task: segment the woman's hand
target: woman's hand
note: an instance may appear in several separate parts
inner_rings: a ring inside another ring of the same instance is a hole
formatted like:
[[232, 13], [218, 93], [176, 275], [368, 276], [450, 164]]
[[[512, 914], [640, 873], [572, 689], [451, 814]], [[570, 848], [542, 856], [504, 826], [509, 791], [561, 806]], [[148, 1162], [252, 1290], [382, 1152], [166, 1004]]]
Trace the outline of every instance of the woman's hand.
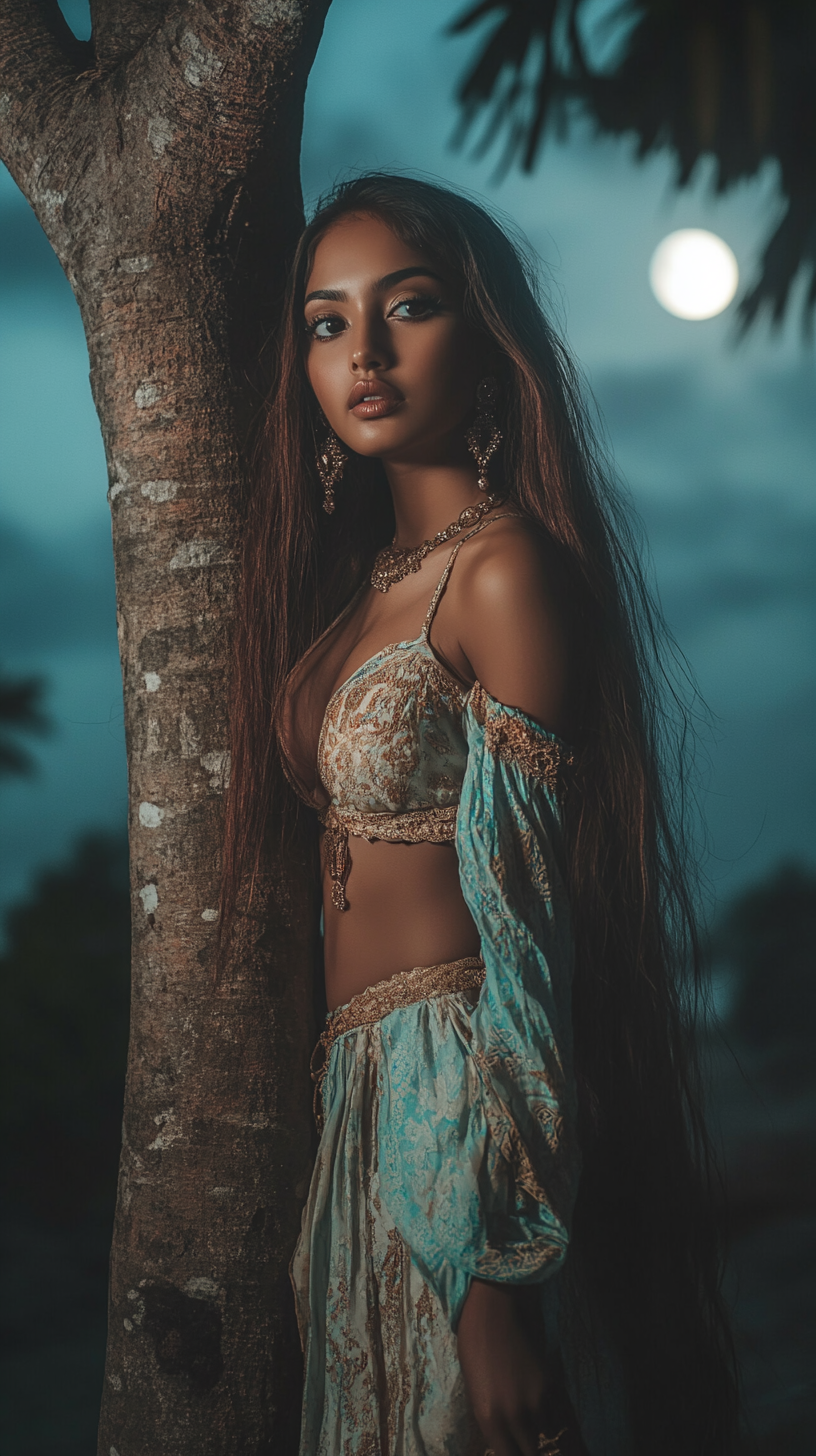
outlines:
[[481, 1435], [495, 1456], [536, 1456], [541, 1449], [540, 1435], [553, 1436], [547, 1417], [547, 1397], [553, 1379], [544, 1352], [543, 1328], [535, 1328], [530, 1290], [473, 1280], [458, 1326], [458, 1353], [464, 1379]]

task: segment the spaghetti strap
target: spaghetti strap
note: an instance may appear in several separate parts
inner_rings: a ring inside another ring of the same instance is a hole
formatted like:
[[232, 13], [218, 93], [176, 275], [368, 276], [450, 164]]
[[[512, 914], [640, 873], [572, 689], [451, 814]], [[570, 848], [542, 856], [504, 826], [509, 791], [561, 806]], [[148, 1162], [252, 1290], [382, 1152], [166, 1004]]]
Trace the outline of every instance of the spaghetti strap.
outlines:
[[494, 522], [503, 519], [511, 518], [520, 519], [516, 512], [503, 512], [483, 520], [456, 543], [449, 557], [437, 586], [430, 601], [420, 634], [422, 640], [428, 642], [428, 635], [440, 600], [446, 586], [455, 561], [463, 545], [474, 536]]

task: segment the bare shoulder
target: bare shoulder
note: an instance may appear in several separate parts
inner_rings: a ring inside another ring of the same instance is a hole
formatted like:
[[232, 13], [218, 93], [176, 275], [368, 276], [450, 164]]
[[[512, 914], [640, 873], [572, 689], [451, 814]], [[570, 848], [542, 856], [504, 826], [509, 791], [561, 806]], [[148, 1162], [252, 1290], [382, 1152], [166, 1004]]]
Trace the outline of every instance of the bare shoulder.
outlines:
[[469, 595], [491, 597], [513, 588], [520, 575], [527, 585], [546, 578], [547, 553], [544, 542], [531, 524], [519, 516], [505, 516], [493, 519], [489, 518], [482, 529], [465, 543], [457, 565], [463, 590]]
[[452, 605], [459, 646], [473, 676], [498, 700], [523, 711], [554, 731], [563, 731], [566, 670], [566, 651], [554, 553], [533, 526], [519, 518], [496, 520], [463, 545], [453, 577]]

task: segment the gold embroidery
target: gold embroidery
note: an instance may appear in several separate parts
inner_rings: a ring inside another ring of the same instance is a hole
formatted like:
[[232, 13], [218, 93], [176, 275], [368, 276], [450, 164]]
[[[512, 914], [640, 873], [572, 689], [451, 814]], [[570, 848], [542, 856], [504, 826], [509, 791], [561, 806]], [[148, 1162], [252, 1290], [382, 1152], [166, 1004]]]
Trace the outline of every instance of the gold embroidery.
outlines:
[[564, 1192], [567, 1165], [559, 1161], [564, 1135], [563, 1117], [558, 1105], [557, 1080], [549, 1070], [527, 1068], [528, 1073], [544, 1084], [555, 1100], [556, 1106], [543, 1102], [532, 1103], [532, 1111], [543, 1133], [553, 1160], [548, 1170], [549, 1189], [545, 1190], [536, 1173], [529, 1152], [510, 1110], [501, 1103], [493, 1073], [498, 1073], [498, 1081], [503, 1080], [505, 1063], [511, 1068], [515, 1058], [506, 1058], [499, 1052], [475, 1049], [472, 1054], [479, 1069], [490, 1081], [494, 1100], [504, 1111], [504, 1119], [490, 1119], [491, 1130], [500, 1153], [512, 1171], [515, 1184], [540, 1204], [553, 1211], [553, 1200], [559, 1202]]
[[557, 1103], [564, 1094], [564, 1076], [557, 1049], [554, 1045], [548, 1049], [552, 1068], [531, 1066], [527, 1060], [515, 1055], [508, 1056], [497, 1050], [480, 1051], [476, 1054], [481, 1068], [489, 1073], [497, 1073], [501, 1079], [504, 1075], [503, 1069], [507, 1066], [511, 1079], [523, 1068], [525, 1073], [543, 1084]]
[[545, 1104], [533, 1104], [533, 1111], [537, 1121], [541, 1127], [551, 1152], [557, 1153], [563, 1138], [564, 1129], [563, 1118], [560, 1112]]
[[562, 1263], [565, 1249], [555, 1242], [548, 1248], [544, 1249], [540, 1240], [532, 1240], [525, 1244], [497, 1247], [487, 1244], [483, 1253], [478, 1257], [477, 1277], [489, 1280], [494, 1279], [498, 1282], [517, 1283], [525, 1282], [531, 1274], [539, 1274], [552, 1263]]
[[479, 683], [475, 683], [470, 695], [470, 705], [476, 719], [484, 726], [486, 745], [493, 756], [504, 762], [515, 764], [525, 773], [542, 781], [553, 794], [557, 792], [559, 771], [563, 765], [571, 765], [574, 761], [574, 753], [552, 737], [545, 737], [531, 725], [516, 717], [509, 716], [493, 707], [485, 690]]
[[411, 843], [428, 841], [437, 843], [452, 840], [455, 836], [455, 828], [458, 805], [451, 804], [440, 807], [426, 807], [401, 813], [360, 813], [333, 805], [319, 814], [324, 825], [335, 824], [342, 825], [346, 833], [372, 841], [381, 840]]
[[522, 1189], [536, 1202], [552, 1211], [551, 1204], [548, 1195], [537, 1178], [528, 1152], [515, 1122], [510, 1120], [504, 1136], [499, 1143], [499, 1151], [513, 1170], [516, 1186]]
[[502, 892], [511, 895], [514, 881], [518, 876], [518, 864], [511, 861], [509, 846], [517, 846], [523, 863], [523, 878], [532, 885], [543, 903], [552, 902], [552, 887], [544, 864], [535, 852], [537, 845], [530, 829], [523, 830], [514, 822], [512, 836], [502, 845], [502, 852], [490, 857], [490, 870]]
[[387, 1236], [389, 1246], [382, 1265], [382, 1282], [384, 1297], [381, 1301], [381, 1322], [387, 1398], [387, 1431], [391, 1450], [411, 1394], [411, 1369], [406, 1365], [403, 1332], [404, 1303], [406, 1305], [410, 1271], [410, 1255], [396, 1228], [389, 1228]]
[[[429, 646], [420, 639], [415, 643], [397, 644], [376, 656], [334, 694], [326, 708], [317, 749], [318, 774], [331, 800], [396, 813], [422, 801], [425, 770], [451, 771], [459, 782], [467, 751], [462, 724], [464, 691], [435, 660]], [[434, 766], [433, 754], [442, 760]], [[419, 769], [422, 785], [415, 781]]]
[[421, 1292], [415, 1303], [413, 1313], [413, 1322], [416, 1335], [416, 1345], [417, 1357], [415, 1371], [417, 1396], [421, 1408], [430, 1388], [429, 1372], [430, 1358], [430, 1348], [434, 1339], [436, 1323], [436, 1311], [433, 1298], [427, 1283], [423, 1282]]
[[450, 804], [440, 807], [428, 807], [396, 814], [384, 813], [360, 813], [331, 805], [319, 812], [319, 818], [325, 830], [324, 843], [325, 860], [331, 880], [331, 897], [333, 906], [340, 911], [348, 909], [345, 888], [351, 866], [348, 842], [349, 835], [364, 838], [370, 842], [382, 841], [412, 843], [429, 842], [441, 844], [455, 839], [457, 804]]
[[[347, 1279], [343, 1275], [338, 1279], [336, 1292], [330, 1284], [325, 1295], [328, 1317], [326, 1329], [327, 1352], [332, 1356], [327, 1365], [331, 1380], [339, 1387], [337, 1402], [348, 1410], [348, 1397], [359, 1383], [365, 1385], [369, 1383], [366, 1373], [369, 1365], [369, 1354], [354, 1335], [350, 1318], [351, 1314], [350, 1293]], [[339, 1328], [342, 1344], [330, 1331]]]
[[[319, 1128], [323, 1125], [319, 1106], [331, 1048], [339, 1037], [362, 1026], [374, 1024], [394, 1010], [406, 1008], [421, 1001], [445, 994], [478, 990], [485, 979], [485, 967], [481, 957], [467, 957], [451, 962], [429, 967], [418, 967], [401, 972], [370, 987], [330, 1014], [312, 1055], [310, 1066], [311, 1077], [315, 1085], [314, 1100], [315, 1117]], [[314, 1067], [315, 1059], [322, 1049], [323, 1061], [319, 1067]]]
[[381, 1437], [371, 1434], [361, 1436], [358, 1442], [356, 1436], [349, 1436], [344, 1443], [344, 1456], [382, 1456]]
[[422, 1291], [416, 1303], [415, 1310], [417, 1327], [420, 1332], [424, 1321], [431, 1330], [435, 1322], [435, 1310], [433, 1300], [427, 1284], [423, 1283]]
[[335, 908], [342, 911], [348, 908], [345, 892], [345, 887], [351, 865], [348, 847], [348, 828], [327, 810], [319, 813], [320, 820], [324, 827], [323, 851], [331, 882], [331, 899]]

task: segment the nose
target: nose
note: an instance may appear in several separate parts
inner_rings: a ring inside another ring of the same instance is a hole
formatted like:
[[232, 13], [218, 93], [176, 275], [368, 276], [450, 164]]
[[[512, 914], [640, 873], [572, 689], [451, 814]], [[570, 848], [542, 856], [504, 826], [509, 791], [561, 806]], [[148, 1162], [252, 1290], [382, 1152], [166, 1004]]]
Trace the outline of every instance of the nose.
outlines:
[[351, 339], [351, 349], [349, 357], [349, 366], [352, 374], [365, 373], [370, 370], [388, 368], [393, 362], [392, 351], [387, 334], [387, 326], [383, 319], [369, 316], [360, 320]]
[[367, 348], [359, 347], [352, 352], [350, 363], [352, 373], [385, 367], [382, 359], [378, 355], [384, 351], [377, 351], [372, 347]]

